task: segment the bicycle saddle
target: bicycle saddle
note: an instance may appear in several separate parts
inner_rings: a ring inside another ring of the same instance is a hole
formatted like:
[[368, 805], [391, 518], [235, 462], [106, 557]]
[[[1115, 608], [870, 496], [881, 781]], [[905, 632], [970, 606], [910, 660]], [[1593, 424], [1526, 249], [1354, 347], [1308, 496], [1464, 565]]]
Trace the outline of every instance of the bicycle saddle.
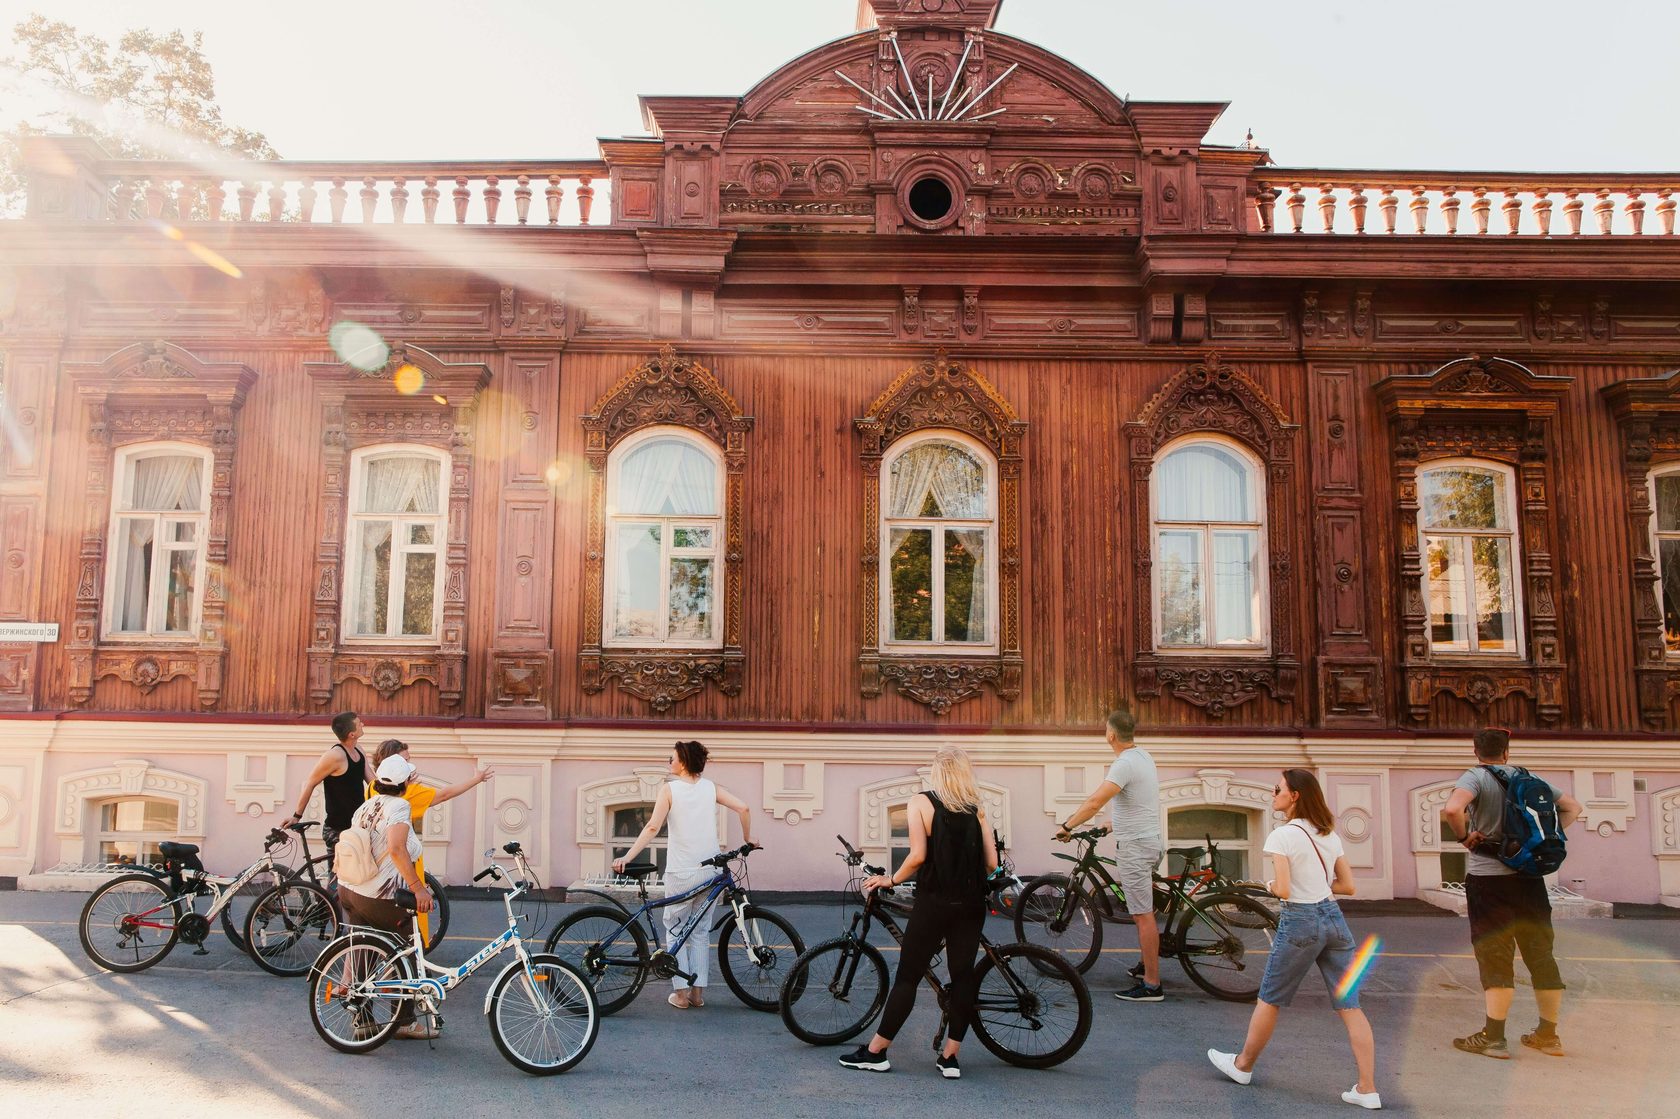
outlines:
[[165, 841], [158, 844], [160, 854], [167, 860], [184, 860], [197, 854], [200, 849], [197, 845], [169, 841]]
[[391, 901], [405, 911], [412, 913], [416, 912], [417, 902], [414, 892], [402, 887], [393, 892]]
[[1207, 853], [1207, 849], [1202, 846], [1183, 848], [1168, 848], [1167, 852], [1168, 856], [1177, 856], [1187, 864], [1200, 862]]
[[658, 872], [657, 864], [650, 862], [639, 862], [626, 865], [620, 873], [624, 877], [635, 879], [652, 875]]

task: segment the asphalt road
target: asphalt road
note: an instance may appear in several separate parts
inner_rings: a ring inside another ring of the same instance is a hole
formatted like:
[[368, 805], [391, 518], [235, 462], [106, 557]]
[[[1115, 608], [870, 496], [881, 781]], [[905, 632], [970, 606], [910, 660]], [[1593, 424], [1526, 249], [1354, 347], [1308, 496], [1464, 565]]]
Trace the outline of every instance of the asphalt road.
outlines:
[[[326, 1048], [310, 1026], [303, 981], [268, 977], [214, 933], [201, 957], [182, 945], [152, 970], [125, 977], [96, 970], [81, 952], [74, 925], [85, 895], [2, 892], [0, 896], [0, 1092], [11, 1115], [230, 1115], [352, 1117], [390, 1113], [434, 1115], [641, 1116], [662, 1112], [732, 1116], [989, 1115], [1254, 1117], [1353, 1114], [1338, 1096], [1355, 1079], [1344, 1037], [1323, 992], [1306, 989], [1285, 1016], [1253, 1086], [1241, 1089], [1220, 1077], [1202, 1056], [1208, 1047], [1239, 1048], [1248, 1008], [1213, 1001], [1166, 964], [1167, 1003], [1124, 1005], [1110, 997], [1135, 955], [1135, 937], [1111, 925], [1104, 957], [1090, 974], [1097, 1021], [1083, 1051], [1055, 1070], [1034, 1072], [1005, 1066], [971, 1042], [958, 1083], [938, 1079], [929, 1046], [936, 1022], [926, 993], [891, 1053], [896, 1069], [886, 1076], [842, 1070], [835, 1050], [807, 1047], [786, 1033], [778, 1017], [747, 1010], [717, 976], [705, 1009], [678, 1012], [666, 1005], [664, 984], [652, 984], [630, 1008], [605, 1020], [595, 1048], [580, 1066], [559, 1078], [528, 1078], [499, 1057], [482, 1016], [483, 995], [499, 961], [474, 976], [445, 1006], [446, 1030], [438, 1042], [394, 1041], [372, 1055], [351, 1057]], [[1512, 1019], [1514, 1059], [1502, 1063], [1455, 1052], [1449, 1039], [1481, 1025], [1481, 1004], [1464, 923], [1447, 915], [1355, 917], [1355, 935], [1379, 934], [1384, 951], [1362, 991], [1378, 1040], [1379, 1088], [1390, 1112], [1474, 1119], [1674, 1115], [1680, 1085], [1680, 920], [1597, 920], [1559, 924], [1559, 954], [1569, 990], [1562, 1031], [1570, 1055], [1560, 1060], [1519, 1049], [1513, 1037], [1534, 1024], [1533, 1000], [1521, 989]], [[440, 963], [459, 963], [504, 923], [499, 902], [459, 901]], [[838, 906], [779, 906], [811, 943], [842, 930]]]

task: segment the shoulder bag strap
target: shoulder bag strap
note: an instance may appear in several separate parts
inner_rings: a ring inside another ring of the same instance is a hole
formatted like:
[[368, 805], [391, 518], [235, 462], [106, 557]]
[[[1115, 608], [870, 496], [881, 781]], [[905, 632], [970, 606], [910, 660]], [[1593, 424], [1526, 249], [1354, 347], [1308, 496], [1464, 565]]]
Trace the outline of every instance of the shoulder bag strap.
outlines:
[[1330, 873], [1319, 849], [1316, 840], [1305, 826], [1300, 826], [1298, 821], [1290, 821], [1299, 826], [1302, 833], [1306, 835], [1312, 848], [1320, 863], [1328, 885], [1333, 885]]

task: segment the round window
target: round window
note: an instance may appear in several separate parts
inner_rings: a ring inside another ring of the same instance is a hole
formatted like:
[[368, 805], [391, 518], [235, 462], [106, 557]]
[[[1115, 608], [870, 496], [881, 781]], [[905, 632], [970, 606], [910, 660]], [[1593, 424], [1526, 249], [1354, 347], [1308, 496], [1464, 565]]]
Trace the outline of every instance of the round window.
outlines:
[[922, 223], [929, 225], [937, 225], [950, 217], [955, 206], [956, 199], [950, 184], [940, 176], [924, 175], [912, 184], [907, 196], [908, 207], [912, 215]]

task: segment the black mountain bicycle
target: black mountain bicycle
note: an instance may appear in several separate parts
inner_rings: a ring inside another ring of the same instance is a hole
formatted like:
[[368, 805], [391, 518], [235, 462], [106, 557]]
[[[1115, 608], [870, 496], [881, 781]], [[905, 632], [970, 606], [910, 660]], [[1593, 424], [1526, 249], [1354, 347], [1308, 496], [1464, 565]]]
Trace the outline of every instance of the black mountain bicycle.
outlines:
[[[1088, 989], [1079, 973], [1057, 954], [1038, 946], [1019, 943], [996, 945], [982, 934], [973, 1028], [981, 1043], [998, 1058], [1021, 1067], [1048, 1068], [1066, 1061], [1079, 1051], [1089, 1034], [1093, 1013]], [[819, 944], [798, 957], [782, 987], [779, 1004], [782, 1020], [793, 1035], [812, 1045], [838, 1045], [862, 1033], [883, 1012], [889, 987], [888, 967], [880, 950], [867, 942], [872, 923], [878, 922], [900, 944], [905, 933], [895, 917], [908, 917], [909, 906], [882, 888], [868, 895], [844, 935]], [[857, 892], [863, 875], [884, 874], [884, 869], [866, 864], [862, 853], [840, 836], [845, 851], [841, 856], [853, 872], [847, 891]], [[932, 1045], [938, 1053], [948, 1030], [948, 988], [930, 966], [926, 978], [942, 1009], [941, 1023]]]
[[[332, 870], [333, 848], [329, 843], [318, 856], [311, 852], [308, 834], [309, 830], [321, 825], [319, 821], [309, 820], [283, 826], [296, 834], [301, 842], [303, 859], [295, 868], [278, 867], [276, 886], [282, 881], [305, 880], [324, 891], [331, 898], [341, 921], [343, 913], [337, 902], [337, 882]], [[434, 899], [434, 908], [427, 916], [429, 933], [426, 945], [428, 951], [435, 950], [447, 933], [450, 917], [449, 903], [442, 882], [427, 870], [423, 877]], [[230, 938], [238, 940], [230, 930]], [[239, 927], [243, 929], [243, 921], [238, 921]], [[224, 912], [224, 925], [228, 921]]]
[[[1162, 918], [1160, 957], [1177, 957], [1189, 978], [1206, 992], [1222, 1000], [1240, 1002], [1255, 1000], [1278, 923], [1277, 913], [1244, 888], [1215, 889], [1208, 886], [1218, 875], [1212, 867], [1174, 875], [1154, 875], [1155, 907]], [[1027, 884], [1015, 909], [1015, 928], [1018, 939], [1048, 949], [1084, 973], [1100, 956], [1104, 921], [1129, 921], [1124, 892], [1106, 869], [1114, 861], [1097, 854], [1097, 842], [1111, 830], [1101, 827], [1072, 833], [1069, 839], [1084, 844], [1071, 875], [1051, 874], [1037, 877]], [[1199, 848], [1183, 849], [1187, 864], [1203, 854]]]
[[[730, 911], [718, 927], [719, 967], [728, 986], [749, 1008], [774, 1012], [786, 967], [804, 950], [804, 943], [790, 921], [775, 912], [750, 904], [743, 860], [759, 846], [750, 843], [702, 861], [719, 873], [682, 893], [650, 901], [646, 880], [659, 869], [653, 862], [626, 865], [623, 874], [636, 880], [641, 904], [632, 914], [621, 907], [591, 906], [578, 909], [561, 920], [547, 938], [543, 948], [577, 967], [593, 985], [602, 1015], [613, 1014], [633, 1001], [651, 975], [664, 980], [680, 976], [692, 984], [694, 976], [679, 970], [673, 951], [648, 947], [659, 942], [650, 915], [653, 910], [705, 895], [673, 937], [678, 949], [697, 933], [705, 939], [713, 906], [722, 897]], [[743, 862], [739, 878], [730, 865], [735, 859]]]

